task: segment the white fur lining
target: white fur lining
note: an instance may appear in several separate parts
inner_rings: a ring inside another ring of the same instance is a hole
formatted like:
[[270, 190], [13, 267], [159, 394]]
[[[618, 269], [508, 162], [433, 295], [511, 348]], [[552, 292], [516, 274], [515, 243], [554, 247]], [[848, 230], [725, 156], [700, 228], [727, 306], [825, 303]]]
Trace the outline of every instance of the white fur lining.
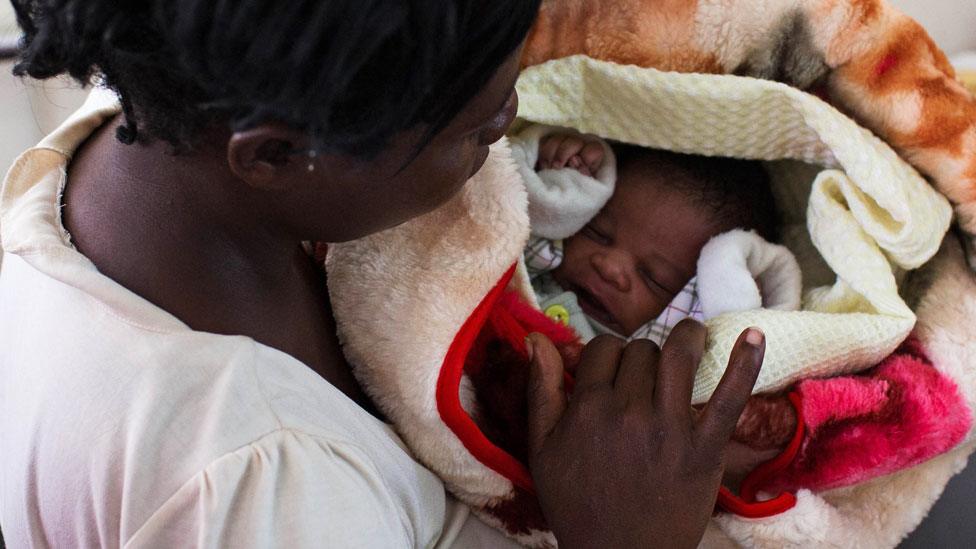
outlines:
[[[436, 472], [463, 501], [478, 508], [513, 494], [512, 482], [480, 463], [443, 422], [437, 408], [436, 389], [441, 366], [458, 330], [519, 256], [528, 236], [527, 196], [510, 154], [506, 139], [492, 146], [486, 164], [453, 199], [439, 209], [394, 228], [356, 241], [330, 245], [326, 263], [331, 299], [344, 352], [353, 365], [357, 379], [391, 421], [419, 460]], [[473, 408], [470, 384], [461, 379], [462, 404], [467, 410]], [[524, 275], [517, 273], [511, 284], [524, 295], [532, 296]]]

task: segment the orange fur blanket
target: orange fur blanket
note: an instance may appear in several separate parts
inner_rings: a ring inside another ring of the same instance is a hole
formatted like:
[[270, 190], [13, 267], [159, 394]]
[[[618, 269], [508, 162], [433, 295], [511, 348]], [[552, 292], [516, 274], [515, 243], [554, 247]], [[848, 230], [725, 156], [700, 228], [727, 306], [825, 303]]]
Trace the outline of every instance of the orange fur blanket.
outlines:
[[955, 206], [960, 226], [971, 235], [976, 235], [976, 98], [959, 82], [947, 58], [919, 24], [881, 0], [544, 0], [538, 21], [528, 39], [523, 55], [524, 67], [575, 54], [585, 54], [591, 58], [669, 71], [743, 75], [783, 82], [797, 88], [817, 91], [863, 126], [876, 133], [931, 181]]

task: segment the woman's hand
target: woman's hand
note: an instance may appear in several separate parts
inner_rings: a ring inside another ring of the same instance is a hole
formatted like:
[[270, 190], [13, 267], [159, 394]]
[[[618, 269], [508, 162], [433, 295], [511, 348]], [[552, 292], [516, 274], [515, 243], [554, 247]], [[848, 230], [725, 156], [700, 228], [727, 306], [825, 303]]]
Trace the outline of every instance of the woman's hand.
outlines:
[[561, 357], [548, 339], [535, 333], [528, 340], [533, 366], [529, 390], [529, 461], [542, 509], [561, 547], [696, 547], [713, 511], [726, 460], [726, 448], [757, 377], [765, 350], [762, 332], [751, 328], [742, 334], [733, 349], [728, 368], [712, 398], [696, 419], [690, 404], [695, 373], [705, 346], [705, 327], [690, 320], [677, 325], [661, 351], [646, 339], [628, 343], [610, 336], [597, 337], [585, 347], [577, 370], [575, 390], [568, 402], [562, 386], [563, 372]]

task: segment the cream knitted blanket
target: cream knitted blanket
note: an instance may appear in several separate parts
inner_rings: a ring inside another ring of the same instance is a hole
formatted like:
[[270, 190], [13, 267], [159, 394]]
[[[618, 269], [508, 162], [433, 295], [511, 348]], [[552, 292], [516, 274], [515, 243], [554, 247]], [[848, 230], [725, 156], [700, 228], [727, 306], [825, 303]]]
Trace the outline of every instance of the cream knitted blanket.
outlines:
[[622, 142], [689, 153], [768, 160], [793, 159], [823, 167], [812, 184], [805, 218], [814, 247], [837, 278], [832, 285], [809, 288], [801, 312], [760, 310], [723, 315], [708, 322], [709, 344], [695, 383], [694, 403], [706, 402], [721, 377], [734, 340], [743, 329], [754, 324], [767, 333], [767, 356], [755, 392], [783, 389], [797, 379], [842, 374], [873, 366], [893, 351], [914, 326], [915, 316], [899, 295], [896, 280], [900, 269], [916, 269], [935, 254], [952, 218], [951, 205], [885, 143], [819, 98], [782, 84], [745, 77], [670, 73], [573, 56], [526, 69], [518, 82], [521, 120], [568, 127]]

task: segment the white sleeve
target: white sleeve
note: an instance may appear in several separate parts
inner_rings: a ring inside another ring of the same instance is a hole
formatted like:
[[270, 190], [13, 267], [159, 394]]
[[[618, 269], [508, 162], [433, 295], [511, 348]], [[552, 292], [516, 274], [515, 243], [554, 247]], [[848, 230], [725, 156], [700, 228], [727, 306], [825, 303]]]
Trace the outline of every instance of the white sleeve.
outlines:
[[436, 542], [441, 530], [411, 523], [409, 517], [414, 504], [427, 511], [437, 525], [444, 519], [445, 499], [403, 503], [403, 495], [392, 494], [372, 463], [356, 445], [330, 442], [306, 434], [283, 430], [269, 434], [255, 442], [216, 460], [185, 484], [125, 543], [125, 547], [275, 547], [290, 548], [323, 547], [406, 547], [429, 546]]
[[603, 139], [598, 139], [604, 149], [604, 163], [594, 177], [588, 177], [571, 168], [535, 171], [541, 138], [554, 133], [581, 135], [572, 129], [537, 124], [529, 126], [510, 139], [513, 156], [528, 193], [530, 224], [532, 233], [550, 239], [563, 239], [575, 234], [598, 213], [612, 195], [616, 181], [616, 159], [610, 146]]

